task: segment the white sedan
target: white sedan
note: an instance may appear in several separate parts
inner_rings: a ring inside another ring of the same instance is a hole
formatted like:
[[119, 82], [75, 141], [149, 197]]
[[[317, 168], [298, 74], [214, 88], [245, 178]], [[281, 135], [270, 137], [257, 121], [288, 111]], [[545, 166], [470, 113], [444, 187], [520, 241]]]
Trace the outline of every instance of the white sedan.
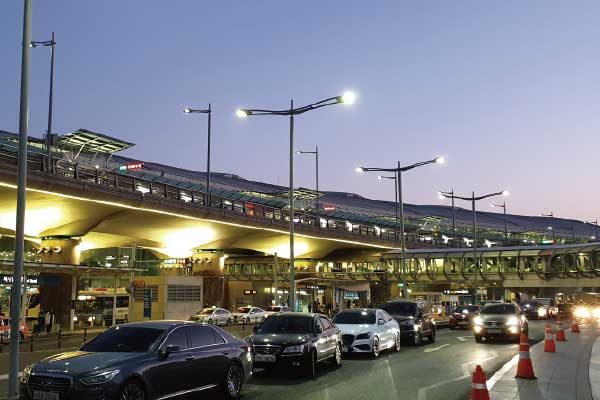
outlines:
[[237, 312], [233, 313], [235, 321], [248, 324], [251, 323], [258, 323], [263, 321], [267, 316], [266, 312], [262, 309], [257, 307], [248, 306], [246, 307], [242, 307], [238, 308]]
[[372, 357], [377, 357], [382, 350], [389, 349], [396, 351], [400, 351], [400, 329], [398, 323], [385, 311], [378, 309], [351, 309], [342, 311], [335, 316], [334, 321], [335, 325], [342, 331], [342, 352], [353, 353], [370, 353]]
[[232, 323], [234, 319], [233, 314], [227, 310], [222, 308], [207, 308], [200, 310], [188, 318], [191, 321], [202, 322], [210, 324], [223, 325], [228, 325]]
[[278, 305], [280, 306], [271, 306], [266, 309], [265, 314], [268, 316], [278, 313], [289, 312], [292, 310], [287, 306], [283, 305]]

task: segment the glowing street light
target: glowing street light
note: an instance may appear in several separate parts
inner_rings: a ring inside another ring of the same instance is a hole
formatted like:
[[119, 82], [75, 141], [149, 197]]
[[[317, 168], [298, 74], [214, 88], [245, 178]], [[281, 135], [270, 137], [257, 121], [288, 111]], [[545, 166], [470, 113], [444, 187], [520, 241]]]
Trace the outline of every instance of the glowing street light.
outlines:
[[188, 107], [184, 108], [183, 112], [187, 114], [197, 113], [198, 114], [208, 114], [207, 137], [207, 178], [206, 183], [207, 197], [207, 201], [205, 205], [211, 206], [211, 192], [210, 188], [211, 180], [211, 119], [212, 113], [211, 104], [209, 104], [207, 109], [193, 109]]
[[303, 113], [325, 107], [338, 104], [353, 104], [356, 100], [356, 95], [351, 92], [345, 92], [341, 95], [332, 97], [300, 107], [294, 107], [294, 103], [292, 99], [289, 108], [282, 110], [254, 109], [249, 109], [243, 108], [236, 110], [236, 116], [240, 118], [245, 118], [251, 116], [272, 115], [289, 117], [289, 206], [290, 212], [289, 216], [290, 256], [290, 279], [289, 306], [296, 311], [295, 301], [295, 268], [294, 245], [294, 210], [294, 189], [293, 185], [294, 173], [294, 117]]

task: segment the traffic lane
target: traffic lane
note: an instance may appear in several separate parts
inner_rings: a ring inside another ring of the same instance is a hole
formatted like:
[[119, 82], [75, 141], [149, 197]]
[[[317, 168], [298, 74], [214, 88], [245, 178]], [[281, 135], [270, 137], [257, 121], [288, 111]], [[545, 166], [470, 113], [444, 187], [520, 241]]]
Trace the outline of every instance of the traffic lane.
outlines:
[[[481, 364], [489, 377], [518, 352], [518, 344], [504, 341], [499, 341], [479, 344], [475, 342], [473, 334], [470, 330], [438, 331], [437, 343], [416, 347], [403, 346], [400, 353], [384, 353], [377, 359], [355, 355], [344, 358], [343, 366], [337, 369], [323, 365], [319, 370], [317, 379], [309, 380], [292, 374], [300, 375], [298, 371], [291, 370], [266, 373], [258, 371], [246, 386], [244, 393], [246, 399], [260, 399], [264, 398], [288, 400], [313, 399], [316, 393], [330, 400], [376, 399], [398, 398], [424, 400], [447, 400], [467, 398], [470, 390], [470, 373], [476, 364]], [[530, 325], [530, 337], [532, 343], [543, 339], [545, 321], [532, 321]]]

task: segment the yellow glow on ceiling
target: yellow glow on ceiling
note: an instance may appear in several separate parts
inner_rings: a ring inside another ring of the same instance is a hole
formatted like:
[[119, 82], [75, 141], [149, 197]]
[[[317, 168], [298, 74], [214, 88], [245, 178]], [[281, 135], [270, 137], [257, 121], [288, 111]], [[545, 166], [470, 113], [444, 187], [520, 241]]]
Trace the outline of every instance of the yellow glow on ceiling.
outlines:
[[216, 234], [213, 229], [206, 227], [190, 227], [192, 228], [176, 229], [168, 231], [164, 236], [162, 240], [165, 246], [157, 250], [171, 257], [188, 257], [192, 255], [194, 248], [210, 242], [215, 238]]
[[[63, 214], [60, 208], [54, 207], [45, 207], [47, 208], [35, 209], [27, 209], [25, 215], [25, 234], [29, 236], [39, 236], [40, 233], [60, 223]], [[16, 209], [11, 212], [0, 213], [0, 227], [14, 231], [16, 226]]]
[[[268, 250], [267, 253], [272, 254], [278, 253], [277, 254], [278, 257], [286, 258], [290, 259], [290, 248], [289, 243], [290, 242], [286, 241], [273, 247]], [[300, 257], [309, 251], [309, 244], [303, 241], [294, 241], [294, 253], [295, 257]]]

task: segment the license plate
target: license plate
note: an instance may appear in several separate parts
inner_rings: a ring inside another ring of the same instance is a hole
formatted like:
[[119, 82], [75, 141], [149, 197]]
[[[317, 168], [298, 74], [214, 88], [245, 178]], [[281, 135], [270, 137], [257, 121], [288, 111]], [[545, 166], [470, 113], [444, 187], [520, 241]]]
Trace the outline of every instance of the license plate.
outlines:
[[502, 329], [494, 328], [490, 328], [486, 331], [488, 331], [488, 333], [502, 333]]
[[269, 362], [273, 363], [276, 362], [276, 357], [272, 355], [268, 355], [256, 354], [255, 357], [255, 361], [258, 362]]
[[33, 391], [33, 396], [34, 400], [60, 400], [60, 397], [59, 393], [40, 391]]

